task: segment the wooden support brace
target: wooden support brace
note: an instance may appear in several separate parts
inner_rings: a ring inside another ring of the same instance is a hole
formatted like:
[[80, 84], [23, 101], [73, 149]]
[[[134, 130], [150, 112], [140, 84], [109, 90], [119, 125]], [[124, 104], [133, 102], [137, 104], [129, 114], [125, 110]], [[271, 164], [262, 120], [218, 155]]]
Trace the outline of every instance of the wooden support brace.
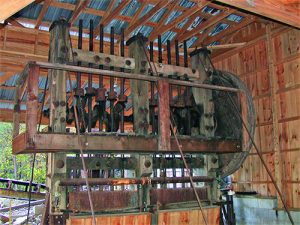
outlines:
[[38, 91], [39, 71], [39, 66], [32, 64], [31, 64], [29, 68], [29, 72], [27, 80], [27, 92], [26, 113], [26, 126], [27, 130], [26, 131], [27, 135], [27, 139], [30, 144], [34, 144], [33, 142], [34, 136], [37, 132], [37, 128], [38, 118], [37, 119], [38, 111]]
[[171, 149], [170, 140], [170, 117], [169, 96], [169, 84], [167, 81], [163, 80], [159, 80], [157, 84], [158, 84], [158, 89], [159, 103], [159, 136], [158, 149], [161, 150], [169, 150]]

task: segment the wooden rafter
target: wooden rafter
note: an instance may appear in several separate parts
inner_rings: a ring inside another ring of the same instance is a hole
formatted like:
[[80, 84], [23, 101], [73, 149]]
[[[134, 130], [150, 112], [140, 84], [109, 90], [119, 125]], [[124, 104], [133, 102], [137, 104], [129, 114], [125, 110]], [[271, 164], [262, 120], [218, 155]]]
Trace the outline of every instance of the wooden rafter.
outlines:
[[236, 10], [229, 9], [231, 10], [226, 10], [217, 15], [214, 16], [209, 19], [201, 24], [200, 25], [199, 27], [195, 28], [194, 29], [183, 34], [178, 37], [178, 40], [181, 41], [187, 40], [196, 35], [197, 35], [202, 31], [206, 29], [216, 23], [222, 20], [229, 15], [235, 11]]
[[0, 77], [0, 85], [4, 84], [5, 82], [15, 74], [17, 73], [14, 72], [6, 72], [1, 76]]
[[142, 17], [138, 19], [135, 23], [128, 27], [125, 31], [125, 39], [129, 36], [131, 32], [132, 32], [137, 28], [143, 25], [148, 21], [158, 12], [163, 8], [169, 4], [169, 2], [167, 1], [161, 1], [155, 5], [149, 12]]
[[11, 17], [7, 19], [6, 22], [7, 22], [14, 26], [19, 27], [25, 27], [23, 25], [18, 22], [15, 18]]
[[156, 34], [161, 28], [162, 27], [164, 26], [166, 21], [170, 15], [173, 11], [178, 2], [175, 0], [173, 0], [169, 5], [167, 8], [167, 10], [163, 15], [161, 19], [160, 18], [158, 26], [153, 29], [155, 30], [153, 30], [148, 38], [149, 41], [152, 41], [157, 37], [152, 34]]
[[101, 25], [106, 26], [121, 13], [122, 10], [129, 4], [130, 0], [123, 0], [113, 11], [112, 9], [114, 5], [115, 1], [111, 1], [111, 2], [108, 7], [105, 14], [101, 20], [99, 24], [95, 29], [95, 34], [98, 34], [99, 32], [100, 24], [103, 24]]
[[204, 17], [203, 13], [201, 11], [200, 13], [196, 13], [189, 17], [187, 22], [185, 24], [180, 30], [181, 31], [177, 32], [173, 39], [174, 40], [176, 40], [176, 37], [180, 35], [188, 29], [193, 23], [198, 16]]
[[71, 18], [69, 19], [69, 23], [72, 25], [83, 11], [88, 5], [91, 1], [92, 0], [78, 0], [74, 11], [73, 12]]
[[35, 0], [12, 0], [8, 1], [1, 1], [0, 14], [0, 22], [3, 21], [4, 21], [17, 12], [21, 10], [33, 2]]
[[143, 1], [141, 5], [138, 9], [134, 16], [133, 16], [131, 21], [129, 23], [128, 27], [132, 26], [138, 19], [141, 14], [146, 6], [147, 6], [147, 2], [145, 1]]
[[[206, 39], [205, 39], [203, 44], [207, 44], [206, 45], [219, 40], [226, 36], [239, 30], [246, 26], [255, 21], [255, 17], [253, 16], [249, 16], [251, 17], [244, 18], [244, 20], [234, 26], [231, 26], [225, 30], [213, 36]], [[198, 46], [203, 43], [200, 43], [196, 42], [193, 46]]]
[[170, 30], [178, 25], [178, 23], [179, 23], [188, 17], [189, 17], [195, 14], [204, 7], [209, 4], [207, 1], [202, 1], [201, 3], [194, 6], [190, 8], [185, 10], [181, 15], [176, 18], [171, 22], [165, 25], [164, 25], [154, 33], [152, 31], [151, 35], [152, 37], [156, 37], [158, 34], [162, 34]]
[[294, 7], [290, 7], [283, 2], [281, 1], [259, 0], [252, 1], [244, 0], [217, 0], [217, 2], [223, 3], [225, 4], [257, 14], [261, 16], [269, 18], [282, 23], [290, 25], [295, 27], [300, 28], [300, 11], [299, 7], [298, 9]]
[[50, 5], [53, 0], [45, 0], [42, 8], [40, 12], [36, 22], [35, 29], [39, 29], [40, 26], [44, 17], [47, 12], [48, 9]]
[[205, 30], [202, 34], [198, 35], [198, 38], [196, 42], [195, 43], [196, 46], [201, 45], [204, 41], [204, 40], [208, 38], [209, 34], [215, 29], [218, 24], [223, 22], [224, 23], [228, 24], [230, 26], [234, 26], [238, 23], [229, 20], [225, 17], [223, 20], [216, 22], [218, 23], [213, 24]]

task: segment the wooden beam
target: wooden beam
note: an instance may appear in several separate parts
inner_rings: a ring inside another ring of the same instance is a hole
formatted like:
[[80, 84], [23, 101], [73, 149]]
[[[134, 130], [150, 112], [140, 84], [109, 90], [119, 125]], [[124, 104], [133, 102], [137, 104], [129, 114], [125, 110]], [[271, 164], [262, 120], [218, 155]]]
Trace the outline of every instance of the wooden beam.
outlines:
[[42, 8], [40, 12], [36, 22], [35, 29], [39, 29], [40, 26], [45, 15], [46, 14], [49, 7], [53, 0], [45, 0]]
[[266, 17], [273, 20], [298, 28], [300, 28], [300, 10], [293, 7], [290, 7], [284, 4], [280, 1], [258, 0], [254, 0], [250, 1], [246, 0], [216, 0], [216, 2], [229, 5], [229, 6], [234, 7], [254, 13], [261, 16]]
[[[86, 146], [85, 151], [118, 152], [129, 152], [150, 153], [167, 152], [169, 153], [174, 152], [178, 152], [175, 139], [171, 136], [171, 146], [170, 150], [158, 150], [158, 136], [147, 136], [139, 135], [141, 136], [123, 135], [122, 136], [116, 135], [94, 135], [81, 135], [80, 139], [80, 143], [90, 143]], [[29, 143], [25, 133], [21, 134], [13, 140], [13, 154], [39, 152], [43, 153], [56, 152], [75, 152], [79, 150], [78, 136], [72, 134], [62, 134], [44, 133], [34, 134], [34, 147]], [[199, 138], [194, 138], [178, 137], [179, 141], [182, 145], [183, 152], [188, 153], [226, 153], [241, 152], [240, 141], [236, 140], [203, 140]]]
[[109, 24], [112, 20], [116, 18], [116, 16], [120, 14], [123, 9], [127, 6], [130, 1], [131, 0], [123, 0], [112, 12], [110, 8], [109, 12], [108, 10], [102, 19], [101, 24], [103, 24], [105, 26]]
[[159, 29], [155, 32], [157, 33], [151, 33], [150, 37], [153, 39], [155, 37], [160, 34], [162, 34], [170, 30], [178, 25], [178, 23], [179, 23], [188, 17], [189, 17], [201, 10], [201, 9], [207, 5], [208, 5], [208, 2], [206, 1], [204, 1], [200, 3], [202, 4], [198, 4], [186, 10], [179, 16], [169, 23], [165, 25], [164, 25]]
[[0, 0], [1, 7], [0, 8], [0, 22], [5, 20], [9, 18], [9, 17], [13, 15], [17, 12], [21, 10], [33, 2], [35, 0]]
[[165, 24], [165, 23], [169, 16], [173, 11], [175, 7], [179, 2], [178, 2], [175, 0], [171, 2], [167, 8], [167, 10], [160, 19], [158, 23], [158, 26], [155, 27], [154, 30], [153, 30], [148, 38], [148, 41], [152, 41], [158, 36], [154, 36], [154, 34], [158, 34], [157, 33]]
[[188, 20], [185, 25], [181, 28], [179, 32], [177, 32], [173, 39], [174, 40], [176, 40], [176, 37], [180, 35], [188, 29], [193, 23], [197, 17], [197, 16], [201, 16], [203, 19], [204, 15], [201, 12], [199, 13], [200, 12], [196, 13], [189, 17]]
[[1, 76], [0, 77], [0, 85], [2, 85], [4, 83], [16, 73], [14, 72], [6, 72]]
[[[231, 26], [229, 27], [225, 30], [219, 33], [204, 40], [204, 44], [208, 45], [209, 44], [219, 40], [225, 37], [234, 32], [239, 30], [255, 21], [256, 18], [253, 16], [251, 16], [247, 18], [242, 19], [244, 20], [234, 26]], [[193, 46], [194, 47], [201, 45], [202, 43], [197, 41]]]
[[17, 21], [16, 18], [11, 17], [7, 19], [6, 22], [7, 22], [14, 26], [19, 27], [25, 27]]
[[132, 26], [138, 19], [140, 15], [143, 11], [146, 6], [147, 6], [147, 2], [145, 1], [144, 0], [141, 4], [141, 5], [135, 14], [132, 18], [128, 25], [128, 27]]
[[82, 12], [88, 5], [91, 1], [92, 0], [79, 0], [76, 5], [75, 10], [74, 10], [72, 15], [70, 19], [69, 18], [69, 23], [72, 25], [76, 20]]
[[143, 25], [148, 21], [158, 12], [167, 5], [169, 4], [168, 1], [160, 1], [160, 2], [156, 4], [154, 8], [153, 8], [146, 14], [142, 17], [138, 19], [135, 23], [128, 27], [125, 31], [125, 39], [128, 38], [128, 37], [132, 31], [133, 32], [138, 27]]
[[206, 21], [201, 24], [200, 25], [199, 27], [195, 28], [190, 31], [184, 33], [178, 37], [178, 40], [181, 41], [187, 40], [196, 35], [197, 35], [202, 31], [206, 29], [212, 25], [222, 20], [229, 15], [235, 11], [237, 10], [226, 10], [219, 14], [212, 17]]

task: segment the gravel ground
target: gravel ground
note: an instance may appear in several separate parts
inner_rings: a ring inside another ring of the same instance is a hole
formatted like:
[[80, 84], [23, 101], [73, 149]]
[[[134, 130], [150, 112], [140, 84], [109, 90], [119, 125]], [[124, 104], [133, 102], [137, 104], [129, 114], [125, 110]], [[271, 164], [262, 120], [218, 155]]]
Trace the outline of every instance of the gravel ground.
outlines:
[[[6, 222], [8, 223], [3, 223], [6, 224], [12, 224], [16, 225], [21, 224], [26, 224], [27, 214], [28, 207], [27, 209], [27, 207], [16, 210], [14, 210], [10, 212], [2, 212], [1, 214], [8, 217], [11, 217], [12, 223]], [[19, 200], [3, 198], [0, 198], [0, 208], [10, 207], [10, 205], [13, 206], [29, 203], [25, 200]], [[40, 214], [35, 215], [34, 208], [36, 206], [31, 206], [29, 217], [29, 222], [28, 224], [36, 225], [40, 224], [41, 218], [42, 215]], [[1, 221], [0, 221], [0, 224], [2, 224]]]

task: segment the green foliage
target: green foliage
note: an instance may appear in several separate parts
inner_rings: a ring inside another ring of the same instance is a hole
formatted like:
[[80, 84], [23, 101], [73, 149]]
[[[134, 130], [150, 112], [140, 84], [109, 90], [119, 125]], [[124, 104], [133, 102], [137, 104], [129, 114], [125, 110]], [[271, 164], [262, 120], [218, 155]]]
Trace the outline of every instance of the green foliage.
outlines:
[[[33, 155], [29, 154], [18, 155], [16, 156], [17, 172], [17, 177], [14, 176], [14, 167], [12, 151], [12, 137], [13, 125], [10, 123], [0, 123], [0, 177], [4, 178], [8, 178], [24, 180], [30, 180], [32, 167]], [[37, 154], [36, 159], [34, 173], [34, 182], [45, 183], [46, 173], [46, 154]], [[24, 131], [24, 126], [20, 126], [20, 132]]]

